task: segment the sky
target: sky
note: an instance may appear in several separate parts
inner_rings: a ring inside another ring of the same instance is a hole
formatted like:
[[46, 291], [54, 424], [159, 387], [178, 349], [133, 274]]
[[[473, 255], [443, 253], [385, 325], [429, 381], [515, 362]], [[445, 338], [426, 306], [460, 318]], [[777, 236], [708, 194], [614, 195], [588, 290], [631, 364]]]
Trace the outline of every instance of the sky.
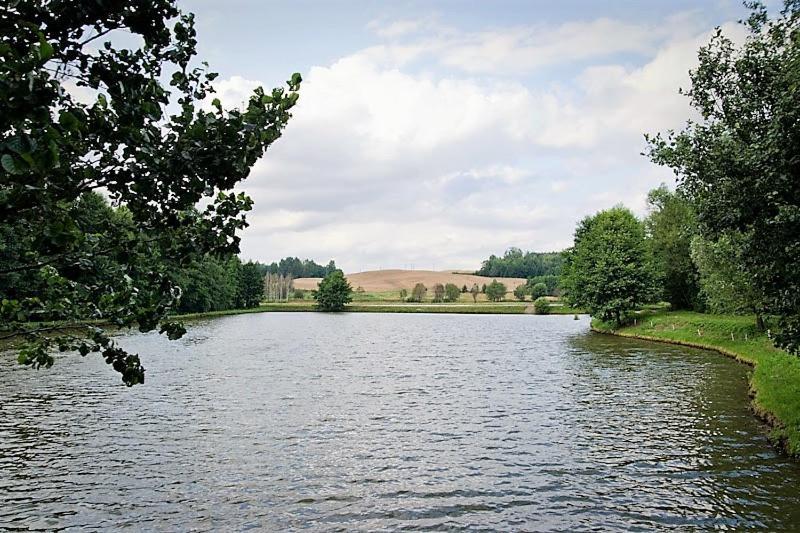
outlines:
[[226, 107], [242, 105], [252, 88], [281, 86], [295, 71], [303, 75], [299, 101], [284, 134], [257, 164], [241, 187], [256, 203], [242, 236], [242, 258], [270, 262], [288, 256], [335, 262], [347, 272], [390, 268], [475, 269], [491, 254], [501, 255], [509, 246], [534, 251], [554, 251], [570, 247], [575, 226], [581, 218], [621, 203], [644, 217], [647, 191], [663, 183], [674, 186], [674, 175], [644, 158], [644, 134], [680, 128], [693, 115], [679, 87], [688, 88], [688, 72], [696, 63], [697, 52], [717, 26], [736, 39], [744, 33], [737, 21], [748, 14], [738, 1], [491, 1], [376, 1], [274, 2], [254, 0], [184, 0], [180, 8], [195, 13], [199, 56], [218, 72], [217, 95]]

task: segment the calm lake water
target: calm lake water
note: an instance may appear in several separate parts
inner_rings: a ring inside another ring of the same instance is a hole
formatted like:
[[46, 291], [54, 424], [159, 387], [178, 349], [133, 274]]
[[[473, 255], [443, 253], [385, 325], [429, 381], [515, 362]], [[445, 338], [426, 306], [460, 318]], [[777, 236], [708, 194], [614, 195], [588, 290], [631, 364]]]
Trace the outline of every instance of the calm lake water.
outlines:
[[712, 353], [591, 334], [586, 318], [526, 316], [268, 313], [235, 316], [194, 323], [184, 339], [172, 343], [156, 335], [125, 335], [119, 341], [143, 355], [148, 383], [130, 389], [96, 356], [59, 358], [53, 370], [36, 372], [17, 366], [9, 353], [0, 358], [0, 530], [118, 529], [183, 531], [288, 530], [351, 530], [444, 529], [507, 530], [800, 529], [800, 466], [774, 453], [747, 406], [747, 367]]

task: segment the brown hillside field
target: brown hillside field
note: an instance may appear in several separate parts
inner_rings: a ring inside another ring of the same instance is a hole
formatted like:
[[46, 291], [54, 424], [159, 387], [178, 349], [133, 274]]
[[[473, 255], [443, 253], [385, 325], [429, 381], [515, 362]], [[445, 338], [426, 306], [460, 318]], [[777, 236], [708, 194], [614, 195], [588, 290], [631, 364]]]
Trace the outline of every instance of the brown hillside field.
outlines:
[[[375, 292], [380, 292], [396, 290], [403, 288], [410, 290], [417, 283], [423, 283], [429, 290], [437, 283], [445, 284], [452, 283], [461, 288], [464, 284], [470, 289], [475, 282], [480, 287], [484, 284], [489, 284], [494, 279], [505, 284], [509, 291], [513, 291], [518, 285], [525, 284], [527, 280], [522, 278], [495, 278], [479, 276], [450, 270], [445, 271], [408, 270], [392, 269], [345, 274], [353, 289], [361, 287], [366, 291]], [[316, 290], [321, 278], [299, 278], [294, 280], [294, 287], [299, 289]]]

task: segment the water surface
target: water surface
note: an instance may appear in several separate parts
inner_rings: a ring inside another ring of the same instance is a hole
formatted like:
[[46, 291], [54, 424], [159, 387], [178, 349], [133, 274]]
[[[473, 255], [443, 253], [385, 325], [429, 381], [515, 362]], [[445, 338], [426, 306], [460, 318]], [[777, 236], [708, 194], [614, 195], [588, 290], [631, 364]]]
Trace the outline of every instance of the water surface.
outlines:
[[715, 353], [591, 334], [586, 319], [574, 321], [571, 316], [265, 313], [234, 316], [194, 323], [184, 339], [172, 343], [156, 335], [126, 334], [119, 341], [141, 354], [147, 370], [147, 384], [128, 389], [96, 355], [59, 357], [53, 370], [36, 372], [17, 366], [9, 353], [0, 359], [0, 530], [117, 529], [224, 531], [251, 529], [369, 530], [426, 529], [524, 530], [791, 529], [800, 527], [800, 467], [774, 452], [747, 406], [747, 368]]

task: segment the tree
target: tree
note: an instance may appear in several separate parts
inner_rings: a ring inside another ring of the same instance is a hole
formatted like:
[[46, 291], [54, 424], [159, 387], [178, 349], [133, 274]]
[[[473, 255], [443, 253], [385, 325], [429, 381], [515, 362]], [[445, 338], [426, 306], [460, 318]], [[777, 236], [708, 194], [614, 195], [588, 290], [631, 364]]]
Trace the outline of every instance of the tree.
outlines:
[[540, 297], [535, 299], [533, 303], [534, 313], [540, 315], [545, 315], [550, 313], [550, 304], [548, 300], [544, 297]]
[[439, 303], [443, 301], [445, 292], [444, 286], [440, 283], [436, 283], [433, 288], [433, 294], [434, 292], [433, 301], [435, 303]]
[[691, 243], [691, 256], [698, 269], [701, 288], [709, 309], [716, 313], [753, 313], [756, 317], [756, 325], [761, 330], [765, 329], [763, 317], [764, 313], [764, 298], [750, 275], [743, 267], [745, 263], [742, 257], [741, 236], [736, 234], [729, 234], [720, 237], [716, 242], [707, 241], [700, 236], [696, 236]]
[[587, 309], [591, 315], [606, 321], [613, 320], [621, 326], [627, 313], [649, 300], [652, 293], [652, 275], [646, 257], [647, 251], [643, 224], [626, 208], [616, 207], [583, 219], [576, 228], [573, 247], [566, 252], [561, 284], [565, 292], [567, 301], [573, 306]]
[[528, 293], [526, 285], [522, 284], [516, 287], [513, 292], [514, 296], [520, 301], [524, 301], [527, 294]]
[[699, 299], [699, 275], [691, 256], [690, 246], [692, 239], [696, 232], [696, 220], [690, 204], [681, 194], [672, 192], [664, 184], [648, 193], [649, 215], [645, 221], [656, 284], [661, 287], [661, 297], [672, 305], [672, 309], [702, 309], [702, 303]]
[[413, 288], [409, 301], [414, 302], [422, 302], [427, 292], [427, 289], [423, 283], [417, 283]]
[[258, 307], [264, 295], [264, 280], [260, 270], [257, 264], [252, 262], [248, 262], [240, 265], [238, 275], [238, 282], [236, 302], [237, 307], [244, 308], [251, 308]]
[[535, 276], [528, 279], [527, 284], [531, 291], [537, 285], [542, 283], [545, 287], [545, 292], [541, 295], [547, 295], [554, 296], [558, 294], [559, 286], [559, 276], [553, 275], [547, 275], [543, 276]]
[[486, 286], [485, 292], [489, 300], [496, 302], [504, 299], [507, 289], [505, 285], [497, 280], [493, 280], [490, 284]]
[[467, 285], [465, 284], [462, 286], [461, 293], [467, 293], [468, 291]]
[[480, 294], [480, 288], [479, 288], [477, 283], [474, 283], [470, 290], [470, 293], [473, 298], [473, 302], [476, 303], [478, 294]]
[[481, 293], [485, 294], [486, 293], [487, 285], [484, 283], [481, 288]]
[[650, 137], [649, 155], [654, 162], [671, 167], [678, 177], [680, 189], [696, 207], [699, 231], [705, 240], [715, 242], [731, 232], [741, 235], [741, 268], [745, 270], [763, 295], [767, 313], [778, 316], [780, 329], [776, 337], [776, 344], [796, 354], [800, 353], [800, 255], [800, 190], [798, 177], [800, 156], [800, 106], [797, 87], [800, 73], [798, 28], [800, 24], [800, 2], [788, 1], [778, 17], [771, 20], [763, 3], [752, 3], [752, 14], [745, 23], [749, 35], [741, 46], [737, 46], [719, 30], [699, 53], [699, 66], [690, 73], [691, 87], [686, 93], [701, 119], [689, 122], [683, 131]]
[[328, 312], [343, 311], [346, 304], [352, 302], [352, 288], [341, 270], [336, 270], [323, 278], [319, 283], [317, 291], [314, 294], [314, 298], [317, 302], [316, 306], [319, 310]]
[[456, 302], [460, 299], [461, 290], [455, 284], [449, 283], [445, 285], [444, 290], [445, 291], [444, 300], [448, 302]]
[[490, 277], [520, 277], [525, 278], [544, 275], [560, 275], [563, 259], [562, 254], [555, 252], [540, 253], [536, 252], [524, 252], [518, 248], [509, 248], [502, 257], [492, 255], [486, 260], [482, 262], [482, 268], [475, 274]]
[[[145, 372], [138, 355], [128, 353], [95, 324], [83, 322], [89, 318], [119, 327], [135, 327], [143, 332], [158, 329], [172, 340], [184, 334], [183, 326], [167, 318], [175, 309], [181, 293], [171, 273], [206, 254], [228, 255], [238, 251], [238, 231], [246, 226], [245, 214], [253, 202], [235, 188], [265, 151], [280, 136], [298, 96], [300, 75], [291, 76], [289, 91], [256, 89], [243, 109], [224, 110], [216, 98], [207, 110], [200, 104], [212, 95], [214, 74], [193, 65], [196, 44], [193, 15], [180, 13], [172, 0], [134, 0], [127, 2], [66, 2], [41, 0], [5, 3], [0, 10], [0, 178], [0, 316], [4, 339], [18, 334], [28, 339], [17, 360], [34, 368], [53, 366], [52, 348], [100, 353], [129, 386], [143, 382]], [[80, 198], [84, 193], [101, 189], [115, 206], [124, 206], [124, 215], [95, 232], [81, 217]], [[116, 48], [111, 39], [116, 33], [136, 36], [125, 48]], [[8, 279], [21, 276], [31, 282], [10, 293]], [[74, 97], [73, 84], [94, 101], [86, 105]], [[55, 325], [42, 326], [42, 319], [58, 321]]]
[[399, 291], [400, 300], [403, 301], [404, 301], [407, 299], [408, 293], [407, 289], [403, 288]]
[[531, 288], [531, 295], [534, 300], [544, 296], [549, 293], [548, 288], [546, 284], [541, 282], [534, 284]]

